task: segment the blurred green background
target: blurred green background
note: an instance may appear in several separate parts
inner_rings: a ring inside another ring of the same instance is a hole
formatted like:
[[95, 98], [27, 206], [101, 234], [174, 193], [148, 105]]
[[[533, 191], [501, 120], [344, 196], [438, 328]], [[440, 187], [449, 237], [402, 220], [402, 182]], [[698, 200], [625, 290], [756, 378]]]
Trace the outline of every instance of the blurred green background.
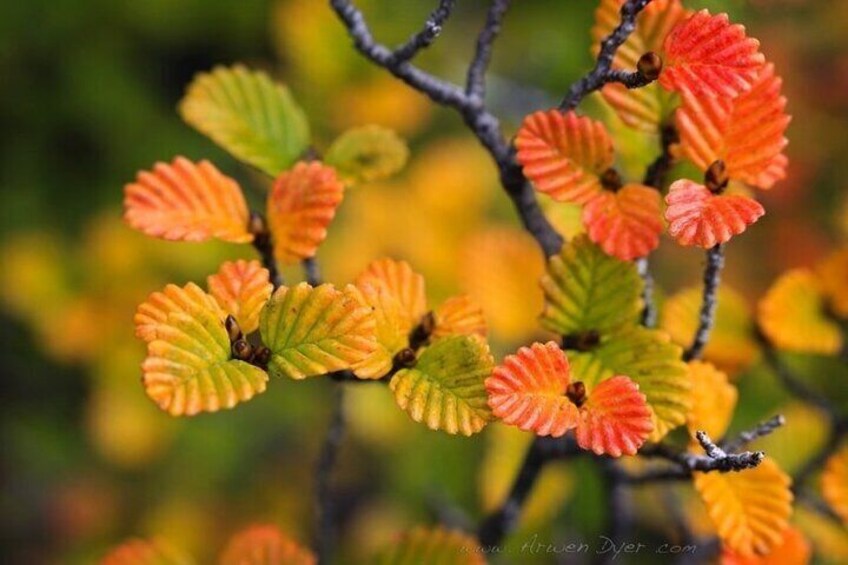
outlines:
[[[347, 127], [374, 122], [397, 130], [413, 148], [410, 164], [398, 180], [350, 190], [320, 258], [329, 281], [346, 283], [372, 259], [389, 254], [406, 259], [427, 276], [431, 303], [460, 290], [472, 293], [486, 306], [497, 356], [536, 337], [541, 259], [529, 238], [522, 234], [485, 153], [463, 130], [460, 120], [359, 59], [326, 3], [315, 0], [148, 0], [141, 2], [94, 0], [4, 2], [0, 11], [2, 241], [2, 438], [0, 540], [10, 563], [82, 563], [95, 561], [110, 546], [131, 535], [161, 535], [206, 563], [233, 531], [252, 521], [275, 521], [305, 543], [310, 540], [312, 468], [328, 416], [330, 382], [272, 382], [267, 393], [231, 412], [174, 421], [152, 405], [138, 383], [144, 347], [133, 338], [132, 315], [136, 305], [167, 282], [204, 281], [225, 257], [254, 257], [252, 249], [223, 244], [173, 244], [145, 239], [120, 223], [122, 188], [140, 170], [178, 155], [209, 159], [242, 182], [254, 202], [261, 202], [265, 184], [179, 120], [174, 108], [194, 73], [237, 61], [268, 70], [288, 85], [309, 114], [316, 146], [323, 148]], [[778, 273], [791, 266], [810, 265], [848, 236], [845, 164], [848, 142], [848, 4], [842, 0], [692, 0], [687, 6], [728, 12], [749, 29], [782, 75], [790, 113], [790, 177], [762, 198], [769, 215], [730, 248], [725, 279], [753, 304]], [[460, 508], [474, 520], [499, 500], [528, 438], [495, 425], [471, 439], [447, 437], [412, 423], [379, 384], [351, 386], [347, 408], [352, 421], [336, 475], [343, 532], [343, 562], [359, 562], [406, 526], [434, 521], [447, 508]], [[589, 42], [595, 1], [516, 1], [495, 51], [489, 100], [509, 132], [530, 111], [553, 104], [572, 81], [590, 67]], [[551, 467], [515, 540], [537, 532], [544, 539], [569, 541], [596, 537], [605, 527], [601, 488], [590, 464]], [[758, 369], [739, 377], [741, 396], [737, 427], [785, 409], [800, 423], [769, 441], [787, 469], [816, 446], [816, 415], [788, 401], [768, 375]], [[419, 58], [422, 67], [461, 81], [486, 2], [461, 2], [440, 40]], [[361, 0], [377, 36], [389, 44], [400, 42], [421, 24], [435, 0]], [[665, 242], [655, 259], [660, 287], [668, 294], [699, 282], [702, 255]], [[620, 142], [625, 172], [649, 163], [657, 141], [630, 136]], [[644, 534], [665, 540], [677, 535], [654, 505], [645, 504]], [[848, 540], [837, 530], [826, 554], [848, 559]], [[705, 529], [702, 511], [687, 503], [694, 522]], [[586, 110], [604, 116], [598, 100], [590, 100]]]

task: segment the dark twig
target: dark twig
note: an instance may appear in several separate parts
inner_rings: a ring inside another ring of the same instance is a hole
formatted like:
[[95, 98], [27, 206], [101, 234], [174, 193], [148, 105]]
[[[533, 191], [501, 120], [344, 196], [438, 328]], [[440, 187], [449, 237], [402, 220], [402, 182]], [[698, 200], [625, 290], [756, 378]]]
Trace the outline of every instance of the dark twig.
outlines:
[[259, 254], [262, 264], [269, 272], [269, 279], [275, 290], [284, 284], [284, 280], [279, 270], [273, 248], [273, 242], [271, 234], [263, 215], [257, 212], [252, 212], [250, 217], [249, 230], [254, 237], [252, 244]]
[[334, 516], [333, 495], [330, 483], [331, 476], [343, 438], [345, 425], [344, 414], [344, 387], [337, 385], [335, 388], [331, 419], [319, 456], [316, 468], [315, 503], [316, 536], [315, 549], [319, 565], [325, 565], [331, 562], [335, 535], [335, 523]]
[[679, 136], [677, 131], [673, 124], [669, 124], [662, 127], [660, 138], [660, 153], [654, 161], [649, 166], [643, 179], [643, 184], [657, 189], [662, 190], [666, 180], [666, 176], [674, 163], [674, 159], [671, 153], [671, 146], [679, 141]]
[[511, 0], [493, 0], [487, 14], [486, 22], [478, 37], [474, 56], [471, 64], [468, 69], [465, 92], [469, 97], [482, 101], [485, 95], [485, 89], [486, 71], [491, 60], [492, 46], [500, 31], [503, 18], [510, 5]]
[[430, 15], [425, 22], [423, 28], [419, 31], [411, 36], [405, 43], [394, 50], [393, 55], [394, 60], [398, 62], [407, 61], [415, 57], [420, 50], [430, 46], [433, 42], [440, 34], [444, 24], [451, 14], [456, 0], [440, 0], [439, 5]]
[[710, 333], [714, 324], [718, 300], [717, 296], [721, 272], [724, 265], [724, 256], [723, 245], [719, 244], [709, 249], [706, 254], [706, 265], [703, 276], [703, 288], [702, 303], [699, 315], [699, 323], [692, 344], [683, 356], [685, 361], [699, 359], [708, 341]]
[[307, 283], [314, 287], [320, 285], [322, 279], [319, 265], [315, 257], [311, 257], [303, 260], [302, 264], [304, 271], [304, 275]]
[[644, 326], [650, 328], [656, 326], [657, 311], [654, 299], [654, 280], [650, 270], [649, 262], [647, 257], [643, 257], [636, 261], [637, 270], [643, 281], [644, 286], [642, 296], [644, 304], [640, 322]]

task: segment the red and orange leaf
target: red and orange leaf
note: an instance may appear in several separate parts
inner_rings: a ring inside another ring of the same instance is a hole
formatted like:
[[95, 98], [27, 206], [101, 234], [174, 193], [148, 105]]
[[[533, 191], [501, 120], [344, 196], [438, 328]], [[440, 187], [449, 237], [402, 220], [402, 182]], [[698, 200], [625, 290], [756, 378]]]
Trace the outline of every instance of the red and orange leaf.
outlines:
[[261, 309], [271, 296], [273, 286], [269, 280], [269, 272], [257, 261], [239, 260], [235, 262], [225, 262], [220, 267], [218, 273], [207, 278], [207, 285], [211, 294], [225, 313], [233, 315], [236, 319], [242, 332], [248, 334], [256, 330], [258, 326]]
[[689, 92], [694, 95], [733, 97], [750, 90], [765, 61], [764, 57], [759, 51], [759, 41], [746, 36], [744, 26], [730, 23], [727, 14], [712, 15], [706, 10], [702, 10], [675, 26], [666, 39], [664, 45], [664, 66], [659, 78], [660, 83], [665, 89], [681, 92]]
[[663, 229], [660, 206], [660, 195], [658, 191], [641, 185], [631, 184], [623, 187], [616, 192], [604, 191], [586, 205], [583, 210], [583, 221], [590, 239], [601, 247], [607, 254], [626, 261], [645, 256], [659, 245], [659, 236]]
[[444, 337], [448, 335], [468, 335], [475, 334], [485, 337], [487, 333], [487, 326], [482, 307], [468, 295], [460, 295], [449, 299], [444, 302], [434, 311], [435, 325], [431, 335], [435, 338]]
[[276, 180], [268, 198], [267, 211], [269, 225], [274, 241], [274, 254], [279, 262], [289, 264], [315, 255], [318, 247], [327, 236], [327, 227], [335, 216], [336, 210], [343, 198], [344, 186], [334, 169], [317, 161], [307, 163], [299, 162], [290, 170], [281, 174]]
[[846, 446], [830, 458], [821, 477], [821, 485], [823, 497], [828, 504], [841, 518], [848, 525], [848, 446]]
[[800, 531], [792, 526], [784, 530], [780, 544], [776, 545], [767, 555], [744, 556], [725, 548], [722, 555], [721, 565], [806, 565], [810, 562], [812, 551], [810, 544]]
[[786, 98], [781, 95], [782, 80], [774, 74], [774, 65], [769, 63], [763, 68], [751, 90], [733, 99], [701, 97], [688, 93], [683, 93], [683, 104], [676, 114], [676, 123], [680, 136], [680, 150], [704, 172], [715, 160], [724, 160], [729, 177], [763, 189], [770, 188], [785, 176], [788, 161], [783, 151], [788, 142], [784, 135], [791, 118], [785, 112]]
[[308, 549], [303, 547], [283, 533], [279, 528], [273, 525], [255, 525], [247, 528], [234, 535], [230, 540], [220, 557], [219, 565], [313, 565], [316, 561], [314, 554]]
[[694, 474], [694, 485], [703, 500], [725, 548], [746, 557], [765, 554], [771, 551], [781, 543], [792, 509], [793, 496], [790, 488], [791, 480], [772, 459], [766, 458], [757, 467], [737, 472], [720, 473], [712, 472]]
[[191, 565], [194, 561], [181, 554], [164, 541], [158, 540], [131, 539], [114, 548], [100, 560], [100, 565]]
[[580, 420], [576, 430], [577, 441], [581, 448], [592, 451], [599, 455], [605, 454], [614, 457], [625, 455], [634, 455], [653, 430], [652, 413], [643, 394], [639, 392], [639, 386], [627, 377], [618, 375], [602, 381], [589, 392], [588, 398], [580, 411]]
[[765, 212], [762, 206], [754, 200], [745, 196], [725, 194], [716, 195], [704, 186], [686, 179], [682, 179], [673, 183], [666, 198], [667, 208], [664, 216], [669, 223], [669, 234], [683, 246], [699, 246], [706, 249], [728, 241], [734, 236], [743, 233], [748, 226], [756, 222]]
[[167, 285], [163, 290], [152, 293], [145, 302], [138, 306], [134, 319], [136, 336], [147, 342], [155, 340], [159, 336], [158, 329], [167, 323], [169, 313], [177, 312], [186, 313], [196, 309], [208, 309], [217, 312], [222, 320], [225, 315], [213, 297], [203, 291], [200, 287], [193, 283], [189, 283], [183, 287], [171, 284]]
[[366, 268], [356, 279], [355, 285], [359, 287], [364, 284], [369, 284], [385, 288], [400, 304], [402, 310], [408, 318], [410, 329], [421, 320], [427, 310], [424, 277], [412, 270], [407, 262], [394, 260], [386, 258], [373, 261]]
[[570, 378], [569, 362], [565, 354], [554, 341], [545, 344], [535, 343], [530, 347], [521, 347], [515, 355], [508, 355], [485, 382], [489, 397], [488, 402], [495, 416], [507, 423], [526, 431], [531, 430], [540, 436], [560, 437], [569, 430], [577, 426], [580, 418], [577, 407], [565, 394]]
[[820, 286], [830, 309], [835, 315], [844, 319], [848, 317], [848, 246], [832, 253], [819, 264], [816, 269]]
[[132, 227], [148, 235], [169, 240], [204, 241], [213, 238], [240, 243], [251, 241], [253, 237], [248, 231], [248, 209], [242, 192], [236, 181], [224, 175], [212, 164], [206, 160], [195, 163], [183, 157], [176, 157], [171, 164], [156, 163], [152, 171], [139, 171], [136, 182], [125, 185], [124, 209], [124, 220]]
[[572, 112], [564, 114], [557, 109], [535, 112], [526, 117], [516, 137], [517, 158], [525, 174], [540, 192], [546, 193], [556, 200], [581, 204], [588, 202], [601, 190], [600, 175], [613, 164], [613, 147], [612, 142], [603, 124]]

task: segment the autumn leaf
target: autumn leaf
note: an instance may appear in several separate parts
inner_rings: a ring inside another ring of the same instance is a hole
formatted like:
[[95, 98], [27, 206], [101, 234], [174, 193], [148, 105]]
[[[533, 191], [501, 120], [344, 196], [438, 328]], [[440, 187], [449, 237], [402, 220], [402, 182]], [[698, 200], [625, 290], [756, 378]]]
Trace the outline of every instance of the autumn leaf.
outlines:
[[160, 292], [154, 292], [137, 309], [134, 319], [136, 336], [147, 342], [155, 340], [159, 335], [158, 329], [167, 325], [169, 313], [188, 313], [200, 309], [207, 309], [215, 312], [217, 316], [223, 319], [225, 315], [218, 305], [215, 299], [193, 283], [188, 283], [185, 287], [169, 284]]
[[821, 477], [821, 488], [823, 497], [827, 503], [846, 524], [848, 524], [848, 446], [846, 446], [828, 459]]
[[668, 90], [690, 93], [694, 95], [733, 97], [750, 90], [765, 61], [764, 56], [759, 51], [759, 41], [746, 36], [744, 26], [730, 23], [727, 14], [712, 15], [706, 10], [701, 10], [675, 26], [666, 38], [663, 49], [665, 56], [663, 69], [658, 82]]
[[732, 419], [738, 397], [736, 387], [729, 383], [727, 375], [708, 363], [700, 361], [693, 361], [688, 364], [691, 384], [692, 405], [687, 417], [687, 426], [692, 436], [698, 431], [704, 431], [714, 438], [724, 437]]
[[365, 183], [387, 179], [403, 169], [409, 157], [408, 145], [393, 131], [376, 125], [369, 125], [346, 131], [333, 142], [327, 151], [324, 159], [326, 163], [336, 168], [342, 177], [352, 183]]
[[206, 160], [195, 163], [183, 157], [176, 157], [172, 163], [156, 163], [152, 171], [139, 171], [136, 182], [125, 185], [124, 208], [124, 219], [128, 225], [148, 235], [164, 239], [200, 242], [213, 238], [238, 243], [250, 242], [253, 237], [248, 231], [248, 209], [240, 187], [234, 180], [224, 175], [212, 164]]
[[436, 339], [450, 335], [470, 335], [475, 334], [485, 338], [487, 333], [487, 326], [482, 307], [468, 295], [459, 295], [448, 299], [433, 311], [435, 325], [432, 332], [432, 337]]
[[278, 262], [289, 264], [314, 256], [319, 246], [326, 239], [328, 226], [334, 217], [337, 209], [343, 198], [344, 188], [334, 169], [317, 161], [297, 163], [291, 170], [283, 173], [276, 180], [268, 196], [267, 207], [268, 222], [273, 239], [274, 254]]
[[427, 528], [419, 526], [401, 535], [397, 541], [378, 555], [372, 562], [378, 565], [421, 565], [428, 564], [451, 565], [486, 565], [482, 550], [478, 550], [478, 541], [467, 534], [439, 527]]
[[561, 202], [585, 203], [592, 199], [602, 188], [600, 176], [613, 165], [613, 147], [612, 142], [603, 124], [586, 117], [580, 117], [574, 112], [563, 113], [556, 109], [531, 114], [525, 118], [515, 140], [518, 161], [522, 165], [525, 176], [533, 182], [536, 189]]
[[207, 280], [210, 295], [214, 298], [225, 313], [235, 317], [240, 329], [245, 335], [253, 332], [258, 328], [260, 311], [271, 296], [273, 286], [269, 280], [269, 272], [257, 261], [239, 260], [235, 262], [226, 262], [221, 265], [217, 274], [209, 276]]
[[745, 196], [728, 194], [714, 194], [707, 187], [686, 179], [673, 182], [666, 197], [667, 208], [664, 216], [669, 223], [669, 234], [684, 246], [698, 246], [707, 249], [728, 241], [734, 236], [742, 233], [765, 213], [763, 207], [756, 201]]
[[660, 207], [661, 198], [658, 191], [641, 185], [627, 185], [616, 191], [604, 191], [584, 206], [583, 213], [583, 221], [590, 239], [601, 247], [605, 253], [625, 261], [646, 256], [659, 245], [659, 236], [663, 229]]
[[800, 531], [794, 527], [788, 527], [784, 531], [780, 542], [766, 555], [743, 556], [726, 548], [722, 551], [721, 565], [807, 565], [811, 561], [812, 551], [810, 544]]
[[131, 539], [110, 550], [100, 561], [100, 565], [192, 565], [195, 561], [179, 553], [164, 540], [157, 540]]
[[833, 252], [817, 265], [816, 272], [820, 287], [828, 305], [833, 314], [844, 319], [848, 318], [848, 245]]
[[388, 259], [380, 259], [371, 262], [355, 281], [355, 285], [370, 284], [385, 288], [399, 303], [404, 314], [407, 318], [409, 330], [427, 311], [425, 284], [423, 276], [415, 272], [407, 262]]
[[414, 421], [425, 424], [432, 430], [441, 430], [452, 435], [459, 433], [469, 436], [480, 431], [491, 418], [484, 381], [491, 372], [494, 363], [488, 346], [484, 339], [476, 335], [465, 336], [459, 335], [437, 340], [423, 351], [412, 368], [402, 369], [395, 374], [390, 382], [390, 387], [400, 408], [406, 411]]
[[249, 69], [240, 64], [229, 67], [218, 66], [210, 72], [197, 74], [179, 105], [180, 116], [189, 124], [239, 159], [258, 168], [273, 177], [290, 167], [305, 150], [309, 141], [309, 130], [305, 115], [285, 86], [274, 82], [266, 73]]
[[272, 355], [268, 367], [271, 375], [282, 376], [298, 380], [341, 370], [349, 369], [366, 358], [376, 349], [376, 323], [371, 309], [361, 303], [356, 290], [351, 286], [339, 291], [333, 285], [325, 284], [313, 288], [308, 283], [301, 283], [293, 287], [281, 287], [275, 291], [260, 315], [260, 331], [263, 342], [271, 351]]
[[220, 565], [312, 565], [316, 562], [316, 558], [311, 551], [303, 547], [283, 533], [279, 528], [273, 525], [254, 525], [244, 529], [236, 534], [230, 539], [222, 553], [219, 560]]
[[603, 381], [588, 392], [588, 397], [580, 412], [581, 419], [576, 429], [577, 443], [584, 449], [593, 451], [597, 455], [607, 454], [613, 457], [624, 455], [635, 455], [637, 451], [653, 431], [652, 411], [647, 404], [645, 395], [639, 391], [639, 385], [626, 376], [617, 375]]

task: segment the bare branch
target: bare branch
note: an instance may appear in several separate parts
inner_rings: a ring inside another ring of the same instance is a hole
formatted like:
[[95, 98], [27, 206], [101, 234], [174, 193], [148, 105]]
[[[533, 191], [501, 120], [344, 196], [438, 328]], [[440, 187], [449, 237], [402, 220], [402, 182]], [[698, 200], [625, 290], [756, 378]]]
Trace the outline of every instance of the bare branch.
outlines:
[[499, 33], [504, 16], [510, 6], [511, 0], [492, 0], [487, 16], [485, 24], [478, 37], [474, 56], [467, 73], [467, 79], [465, 92], [469, 97], [482, 101], [485, 96], [485, 75], [490, 62], [493, 44]]
[[784, 415], [777, 415], [759, 424], [753, 429], [741, 432], [735, 439], [723, 443], [723, 449], [730, 452], [735, 452], [747, 445], [749, 443], [759, 438], [770, 434], [778, 428], [784, 426], [786, 422]]
[[687, 361], [698, 359], [701, 355], [708, 341], [710, 333], [714, 324], [718, 300], [717, 296], [721, 272], [724, 265], [724, 256], [723, 245], [719, 244], [709, 249], [706, 255], [706, 265], [703, 276], [703, 290], [702, 303], [699, 315], [699, 323], [692, 344], [688, 350], [684, 352], [683, 359]]
[[439, 5], [430, 15], [425, 22], [423, 28], [418, 32], [414, 34], [402, 45], [397, 48], [393, 51], [393, 57], [395, 61], [400, 62], [409, 60], [415, 57], [420, 50], [430, 46], [433, 42], [440, 34], [444, 24], [450, 16], [454, 7], [456, 0], [440, 0]]
[[662, 190], [667, 175], [674, 162], [674, 158], [671, 152], [671, 147], [679, 141], [679, 135], [675, 127], [671, 124], [663, 125], [660, 135], [660, 154], [649, 166], [643, 180], [643, 184], [657, 189]]
[[260, 256], [260, 259], [263, 265], [269, 272], [269, 279], [275, 290], [284, 284], [284, 280], [280, 271], [274, 254], [272, 237], [270, 231], [267, 227], [267, 223], [263, 215], [257, 212], [251, 212], [248, 229], [254, 237], [252, 244]]

